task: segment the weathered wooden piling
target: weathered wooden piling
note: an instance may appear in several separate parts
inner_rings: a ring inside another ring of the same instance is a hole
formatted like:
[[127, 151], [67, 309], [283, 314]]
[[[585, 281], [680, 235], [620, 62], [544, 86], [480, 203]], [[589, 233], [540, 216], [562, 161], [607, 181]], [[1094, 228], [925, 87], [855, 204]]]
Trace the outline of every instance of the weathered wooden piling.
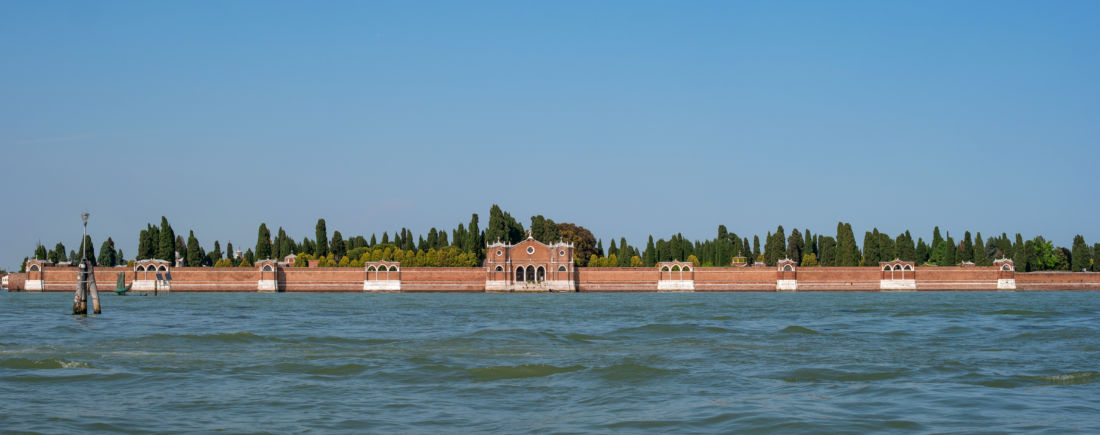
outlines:
[[88, 299], [91, 299], [94, 314], [100, 314], [101, 310], [98, 293], [98, 289], [95, 281], [94, 272], [94, 264], [91, 259], [85, 258], [86, 247], [84, 245], [87, 235], [86, 230], [89, 213], [82, 213], [82, 218], [84, 229], [80, 246], [80, 251], [81, 259], [78, 268], [78, 283], [74, 297], [73, 314], [87, 314], [87, 305]]

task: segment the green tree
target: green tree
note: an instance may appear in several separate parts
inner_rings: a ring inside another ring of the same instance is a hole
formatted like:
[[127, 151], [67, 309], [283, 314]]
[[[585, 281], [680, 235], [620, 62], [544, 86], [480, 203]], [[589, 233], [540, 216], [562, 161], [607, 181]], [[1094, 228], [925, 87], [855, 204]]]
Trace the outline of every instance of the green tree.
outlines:
[[1091, 271], [1096, 272], [1100, 272], [1100, 243], [1094, 243], [1092, 251]]
[[175, 259], [176, 245], [176, 236], [166, 217], [162, 216], [161, 224], [158, 231], [159, 237], [156, 258], [174, 263]]
[[491, 242], [501, 241], [510, 244], [514, 244], [523, 240], [524, 236], [524, 231], [522, 225], [515, 220], [511, 215], [501, 209], [498, 205], [494, 204], [490, 210], [490, 219], [485, 234], [486, 241]]
[[932, 249], [924, 242], [922, 238], [918, 238], [918, 241], [914, 253], [914, 262], [918, 265], [924, 264], [930, 261], [931, 253]]
[[820, 254], [819, 264], [823, 266], [835, 266], [836, 264], [837, 245], [834, 237], [828, 236], [818, 236]]
[[34, 254], [34, 258], [37, 260], [48, 260], [48, 254], [45, 246], [39, 243], [36, 247]]
[[791, 234], [787, 240], [787, 244], [785, 252], [785, 256], [793, 261], [800, 262], [803, 256], [804, 244], [801, 234], [797, 228], [791, 230]]
[[1023, 239], [1020, 233], [1015, 234], [1015, 243], [1013, 246], [1013, 260], [1016, 266], [1017, 270], [1026, 271], [1030, 271], [1028, 268], [1028, 262], [1031, 255], [1031, 250]]
[[117, 256], [113, 240], [109, 237], [101, 246], [100, 253], [97, 259], [97, 264], [100, 266], [109, 267], [113, 267], [117, 265]]
[[84, 254], [83, 259], [86, 259], [94, 263], [97, 261], [96, 255], [94, 250], [94, 246], [91, 239], [90, 235], [85, 235], [84, 242]]
[[644, 264], [649, 267], [655, 266], [657, 262], [656, 257], [656, 249], [654, 243], [653, 236], [649, 235], [644, 254]]
[[331, 251], [337, 259], [343, 258], [347, 254], [346, 245], [340, 232], [338, 231], [334, 231], [331, 243]]
[[[315, 237], [316, 249], [313, 253], [315, 257], [319, 258], [327, 256], [329, 252], [329, 247], [327, 230], [325, 221], [323, 218], [318, 220], [315, 229]], [[384, 233], [383, 243], [387, 243], [388, 238]]]
[[203, 264], [205, 256], [204, 250], [203, 250], [194, 234], [192, 229], [187, 240], [187, 247], [185, 259], [187, 267], [199, 267]]
[[758, 235], [754, 235], [753, 240], [753, 246], [752, 255], [754, 259], [758, 258], [761, 254], [762, 255], [760, 247], [760, 241]]
[[1091, 256], [1088, 246], [1082, 236], [1078, 234], [1074, 237], [1072, 246], [1071, 261], [1071, 266], [1070, 270], [1077, 272], [1089, 270], [1091, 266], [1090, 262]]
[[839, 222], [837, 228], [837, 243], [836, 266], [849, 267], [859, 266], [861, 258], [859, 248], [856, 243], [850, 223]]
[[468, 250], [475, 255], [477, 261], [479, 262], [485, 258], [485, 241], [482, 236], [479, 226], [479, 218], [477, 213], [472, 214], [471, 220], [466, 229], [467, 233], [467, 238], [466, 245]]
[[782, 225], [778, 225], [776, 234], [769, 234], [766, 241], [764, 254], [765, 258], [765, 263], [770, 266], [775, 266], [780, 258], [786, 255], [786, 236]]
[[252, 249], [248, 249], [243, 255], [244, 259], [239, 265], [239, 267], [250, 267], [255, 264], [256, 256], [253, 252]]
[[980, 232], [977, 232], [975, 238], [971, 254], [972, 261], [979, 266], [991, 266], [992, 264], [986, 254], [986, 245], [984, 242]]
[[946, 250], [944, 257], [945, 264], [942, 265], [946, 266], [953, 266], [958, 264], [957, 253], [958, 250], [953, 238], [948, 234], [946, 242], [947, 243]]
[[258, 230], [257, 242], [256, 245], [253, 258], [249, 259], [249, 263], [254, 264], [256, 259], [271, 259], [272, 253], [272, 247], [271, 234], [265, 223], [261, 223]]
[[531, 217], [531, 229], [532, 237], [541, 242], [547, 244], [555, 243], [561, 239], [561, 235], [559, 229], [553, 220], [547, 219], [541, 215]]
[[969, 231], [964, 231], [964, 238], [962, 244], [962, 249], [959, 249], [957, 253], [957, 259], [960, 263], [963, 262], [974, 262], [973, 257], [973, 242], [971, 235]]
[[572, 223], [563, 223], [557, 224], [561, 237], [564, 242], [573, 244], [574, 250], [574, 255], [578, 260], [576, 265], [579, 267], [587, 266], [589, 258], [597, 253], [596, 239], [590, 230]]

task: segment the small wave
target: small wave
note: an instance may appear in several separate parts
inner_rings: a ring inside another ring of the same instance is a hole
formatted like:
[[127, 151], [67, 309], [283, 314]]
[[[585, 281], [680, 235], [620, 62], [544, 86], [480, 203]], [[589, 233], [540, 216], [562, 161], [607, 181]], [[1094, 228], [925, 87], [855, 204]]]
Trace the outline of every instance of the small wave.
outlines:
[[497, 380], [541, 377], [581, 370], [586, 367], [577, 365], [562, 367], [545, 364], [525, 364], [514, 366], [499, 366], [485, 367], [469, 369], [469, 373], [477, 380], [482, 381], [492, 381]]
[[623, 363], [593, 370], [596, 373], [603, 379], [614, 381], [635, 381], [650, 380], [677, 373], [673, 370], [663, 369], [635, 363]]
[[820, 334], [819, 332], [812, 329], [796, 325], [791, 325], [781, 330], [780, 332], [787, 333], [812, 334]]
[[880, 371], [854, 372], [824, 368], [801, 368], [785, 373], [778, 378], [787, 382], [820, 382], [824, 381], [847, 382], [862, 382], [879, 381], [893, 379], [900, 377], [904, 375], [904, 371]]
[[1004, 310], [1000, 310], [987, 313], [985, 314], [992, 315], [1005, 315], [1028, 316], [1039, 316], [1043, 317], [1054, 316], [1063, 314], [1059, 312], [1043, 312], [1023, 310], [1006, 309]]
[[615, 334], [642, 335], [673, 335], [697, 333], [730, 333], [735, 331], [726, 328], [711, 326], [705, 326], [694, 324], [647, 324], [640, 326], [620, 329], [615, 331]]
[[85, 362], [77, 361], [72, 361], [60, 359], [51, 359], [35, 360], [23, 358], [11, 358], [0, 361], [0, 367], [14, 369], [52, 369], [75, 368], [91, 368], [91, 365]]
[[285, 341], [277, 338], [258, 335], [247, 331], [240, 332], [205, 334], [156, 334], [141, 338], [159, 341], [164, 340], [181, 340], [200, 343], [254, 343], [276, 341]]
[[1036, 376], [1032, 378], [1042, 383], [1050, 385], [1079, 385], [1095, 383], [1100, 381], [1100, 372], [1092, 371], [1086, 371], [1082, 372], [1075, 372], [1043, 376]]
[[586, 343], [594, 341], [602, 341], [607, 339], [602, 337], [590, 335], [579, 333], [570, 333], [561, 337], [567, 341], [582, 342]]

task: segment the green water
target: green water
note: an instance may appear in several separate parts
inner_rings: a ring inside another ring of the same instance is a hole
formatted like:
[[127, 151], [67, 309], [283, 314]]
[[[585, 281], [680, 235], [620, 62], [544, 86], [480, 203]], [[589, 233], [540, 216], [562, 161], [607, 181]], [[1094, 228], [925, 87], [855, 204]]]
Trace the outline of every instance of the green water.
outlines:
[[1100, 293], [961, 293], [535, 294], [173, 294], [169, 296], [104, 296], [103, 316], [72, 317], [70, 294], [0, 294], [0, 430], [7, 432], [339, 432], [462, 433], [639, 432], [662, 433], [769, 432], [780, 433], [953, 432], [1100, 433]]

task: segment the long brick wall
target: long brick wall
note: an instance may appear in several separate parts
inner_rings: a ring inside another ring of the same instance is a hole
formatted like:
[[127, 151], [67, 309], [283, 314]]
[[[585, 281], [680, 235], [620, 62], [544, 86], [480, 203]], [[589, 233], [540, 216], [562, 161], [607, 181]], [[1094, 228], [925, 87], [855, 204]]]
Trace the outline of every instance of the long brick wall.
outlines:
[[[262, 272], [253, 268], [172, 268], [171, 292], [237, 291], [242, 292], [256, 292], [260, 279], [277, 281], [277, 290], [289, 292], [362, 292], [367, 273], [359, 268], [279, 268], [274, 272]], [[397, 273], [391, 273], [390, 279], [400, 279], [402, 292], [484, 292], [486, 276], [485, 268], [469, 268], [403, 268]], [[780, 273], [771, 268], [701, 267], [684, 274], [684, 280], [694, 278], [695, 292], [775, 291]], [[882, 271], [873, 267], [806, 267], [789, 274], [797, 278], [798, 291], [879, 291]], [[576, 268], [576, 290], [583, 292], [656, 292], [659, 274], [655, 268]], [[917, 268], [914, 275], [917, 291], [996, 290], [999, 273], [994, 267], [943, 267], [923, 266]], [[1014, 274], [1017, 290], [1100, 290], [1100, 273], [1034, 272]], [[43, 291], [70, 292], [75, 289], [78, 268], [50, 266], [35, 274], [43, 279]], [[98, 267], [94, 275], [101, 291], [114, 290], [117, 273], [123, 273], [127, 284], [152, 277], [125, 267], [112, 268]], [[10, 291], [23, 291], [29, 273], [13, 273], [8, 276]]]

